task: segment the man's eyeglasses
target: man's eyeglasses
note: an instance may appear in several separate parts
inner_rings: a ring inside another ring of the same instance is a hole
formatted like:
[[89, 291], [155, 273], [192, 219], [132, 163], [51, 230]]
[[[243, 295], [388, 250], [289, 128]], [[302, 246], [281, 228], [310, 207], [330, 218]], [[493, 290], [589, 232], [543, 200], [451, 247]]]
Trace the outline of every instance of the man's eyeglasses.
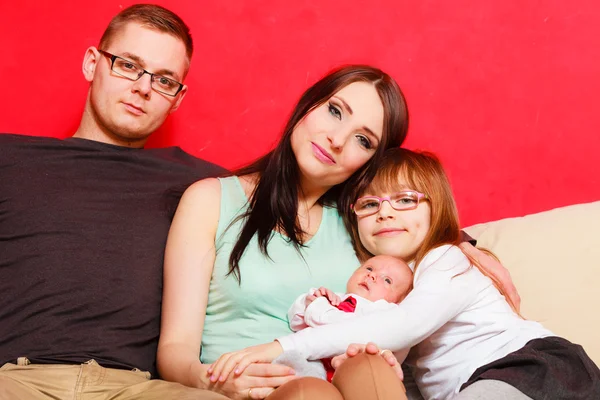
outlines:
[[97, 50], [111, 60], [111, 70], [117, 74], [133, 81], [137, 81], [145, 74], [149, 74], [151, 78], [151, 87], [158, 92], [169, 96], [174, 97], [182, 90], [184, 86], [183, 84], [165, 76], [155, 74], [147, 71], [135, 63], [124, 58], [114, 55], [103, 50]]
[[351, 207], [357, 216], [368, 216], [377, 213], [380, 209], [384, 201], [388, 201], [390, 205], [393, 209], [398, 211], [409, 210], [417, 208], [421, 200], [428, 199], [428, 196], [417, 191], [407, 190], [384, 197], [372, 196], [367, 196], [359, 198]]

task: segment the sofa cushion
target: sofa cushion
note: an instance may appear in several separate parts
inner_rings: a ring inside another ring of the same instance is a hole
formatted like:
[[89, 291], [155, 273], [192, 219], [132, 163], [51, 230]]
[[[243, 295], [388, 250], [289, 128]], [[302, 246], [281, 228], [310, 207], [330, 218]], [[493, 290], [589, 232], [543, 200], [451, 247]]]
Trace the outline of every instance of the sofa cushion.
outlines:
[[464, 229], [478, 241], [478, 245], [494, 252], [509, 271], [522, 299], [521, 312], [526, 318], [538, 321], [557, 335], [582, 345], [596, 364], [600, 366], [600, 313], [598, 309], [600, 302], [598, 287], [600, 283], [600, 202], [574, 205], [523, 217], [506, 219], [475, 225]]

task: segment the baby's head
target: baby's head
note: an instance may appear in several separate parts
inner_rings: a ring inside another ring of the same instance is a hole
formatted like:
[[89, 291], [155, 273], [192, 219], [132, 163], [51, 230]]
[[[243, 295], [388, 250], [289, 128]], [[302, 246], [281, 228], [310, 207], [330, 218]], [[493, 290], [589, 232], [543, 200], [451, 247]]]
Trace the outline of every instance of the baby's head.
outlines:
[[347, 293], [355, 294], [371, 301], [384, 300], [393, 303], [398, 303], [405, 298], [412, 288], [413, 275], [409, 266], [402, 260], [398, 258], [390, 256], [381, 255], [370, 258], [357, 269], [350, 278], [347, 284]]

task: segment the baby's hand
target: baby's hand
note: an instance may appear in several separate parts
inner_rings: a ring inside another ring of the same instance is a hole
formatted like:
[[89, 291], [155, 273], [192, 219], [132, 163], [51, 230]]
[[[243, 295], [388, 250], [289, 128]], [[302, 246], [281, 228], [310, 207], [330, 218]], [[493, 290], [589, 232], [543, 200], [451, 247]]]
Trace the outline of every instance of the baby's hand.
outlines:
[[318, 297], [326, 297], [332, 306], [336, 306], [340, 304], [341, 300], [340, 296], [339, 296], [332, 291], [324, 287], [320, 287], [320, 288], [316, 290], [312, 296], [307, 296], [306, 300], [307, 302], [307, 307], [314, 300]]

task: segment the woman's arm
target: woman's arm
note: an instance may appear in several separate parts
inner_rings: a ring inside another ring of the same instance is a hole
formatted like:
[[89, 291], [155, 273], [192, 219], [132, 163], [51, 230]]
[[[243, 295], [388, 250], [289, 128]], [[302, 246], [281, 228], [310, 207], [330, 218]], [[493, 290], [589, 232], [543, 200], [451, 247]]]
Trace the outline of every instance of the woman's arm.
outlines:
[[165, 252], [163, 294], [161, 328], [157, 358], [157, 366], [162, 378], [196, 388], [207, 388], [210, 384], [207, 374], [208, 366], [200, 363], [199, 359], [210, 281], [215, 259], [215, 239], [219, 216], [220, 204], [220, 182], [216, 179], [207, 179], [195, 183], [186, 190], [179, 204], [170, 229]]
[[283, 365], [265, 364], [254, 364], [249, 366], [244, 373], [231, 379], [216, 381], [219, 376], [209, 375], [210, 365], [204, 365], [199, 360], [202, 336], [208, 299], [209, 286], [216, 254], [215, 241], [220, 209], [220, 182], [216, 179], [207, 179], [194, 184], [187, 189], [180, 202], [169, 233], [165, 254], [161, 331], [158, 348], [157, 365], [162, 378], [196, 388], [209, 389], [223, 394], [232, 399], [245, 399], [250, 388], [255, 389], [253, 393], [266, 395], [275, 388], [295, 378], [291, 369]]

